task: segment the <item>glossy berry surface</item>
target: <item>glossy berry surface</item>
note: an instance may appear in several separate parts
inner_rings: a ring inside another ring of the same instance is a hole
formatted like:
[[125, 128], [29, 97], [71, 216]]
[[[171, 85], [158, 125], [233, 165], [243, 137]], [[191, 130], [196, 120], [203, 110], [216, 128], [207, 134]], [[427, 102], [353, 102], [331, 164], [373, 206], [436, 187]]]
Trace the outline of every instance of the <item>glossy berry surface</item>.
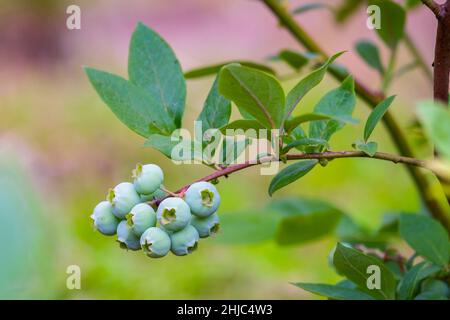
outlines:
[[154, 164], [148, 164], [144, 165], [138, 164], [133, 172], [133, 181], [136, 191], [141, 194], [147, 195], [151, 194], [157, 190], [163, 182], [164, 178], [163, 172], [160, 167]]

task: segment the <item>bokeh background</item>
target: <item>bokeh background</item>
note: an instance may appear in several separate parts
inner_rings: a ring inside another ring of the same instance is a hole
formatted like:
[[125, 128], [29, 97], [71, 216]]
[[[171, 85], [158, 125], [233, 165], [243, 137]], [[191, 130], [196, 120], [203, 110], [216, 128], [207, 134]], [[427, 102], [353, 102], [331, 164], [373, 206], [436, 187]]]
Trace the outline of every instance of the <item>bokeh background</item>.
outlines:
[[[285, 48], [302, 50], [264, 6], [256, 0], [213, 1], [209, 0], [106, 0], [92, 1], [80, 0], [12, 1], [0, 0], [0, 298], [85, 299], [228, 299], [294, 299], [317, 298], [289, 284], [298, 281], [335, 283], [340, 277], [328, 266], [327, 256], [337, 240], [330, 237], [301, 246], [281, 247], [270, 241], [249, 245], [228, 245], [221, 242], [219, 237], [201, 242], [199, 250], [190, 256], [150, 260], [141, 253], [119, 250], [117, 243], [94, 232], [89, 216], [94, 206], [104, 198], [108, 188], [130, 178], [131, 169], [139, 162], [160, 164], [166, 174], [166, 186], [175, 189], [211, 171], [203, 166], [177, 166], [155, 151], [143, 147], [143, 140], [120, 123], [96, 94], [83, 73], [82, 66], [87, 65], [126, 76], [128, 43], [136, 22], [141, 21], [157, 31], [170, 43], [185, 70], [207, 64], [236, 59], [243, 59], [269, 63], [266, 58]], [[421, 208], [416, 192], [405, 169], [398, 165], [365, 159], [347, 159], [331, 163], [277, 193], [274, 198], [288, 196], [324, 199], [336, 205], [365, 227], [375, 229], [384, 213], [392, 211], [416, 211]], [[328, 11], [319, 10], [303, 14], [299, 20], [329, 53], [349, 51], [339, 60], [368, 85], [377, 89], [381, 80], [355, 54], [352, 43], [364, 37], [379, 43], [374, 33], [366, 28], [366, 15], [363, 9], [345, 25], [338, 25]], [[256, 168], [232, 176], [219, 184], [222, 200], [220, 215], [242, 210], [257, 212], [270, 201], [267, 190], [271, 177], [261, 176]], [[399, 94], [392, 111], [398, 118], [422, 158], [431, 154], [411, 128], [416, 102], [431, 97], [431, 84], [419, 69], [396, 81], [390, 92]], [[429, 64], [432, 60], [435, 20], [427, 10], [420, 8], [411, 13], [406, 28]], [[189, 81], [184, 126], [190, 129], [201, 108], [213, 78]], [[352, 142], [361, 135], [363, 128], [361, 124], [341, 130], [332, 141], [333, 149], [349, 149]], [[338, 84], [328, 76], [325, 81], [306, 98], [301, 107], [302, 111], [311, 110], [322, 94]], [[66, 30], [66, 7], [74, 3], [81, 7], [81, 30]], [[67, 290], [66, 285], [66, 267], [77, 264], [82, 271], [81, 290]], [[374, 134], [381, 151], [396, 152], [381, 125]], [[365, 119], [370, 110], [359, 100], [355, 114], [356, 118]], [[412, 58], [402, 46], [400, 53], [400, 64], [411, 62]], [[300, 75], [282, 83], [287, 91], [300, 79]], [[282, 75], [290, 72], [283, 64], [270, 62]], [[333, 6], [338, 0], [323, 1]], [[306, 1], [291, 1], [293, 6]]]

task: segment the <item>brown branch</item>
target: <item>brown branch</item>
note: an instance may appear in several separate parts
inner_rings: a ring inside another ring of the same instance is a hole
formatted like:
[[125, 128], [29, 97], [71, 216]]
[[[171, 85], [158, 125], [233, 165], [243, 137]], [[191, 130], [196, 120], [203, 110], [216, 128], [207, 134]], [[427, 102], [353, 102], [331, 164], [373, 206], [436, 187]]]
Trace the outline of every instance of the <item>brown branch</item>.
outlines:
[[[291, 160], [322, 159], [331, 160], [341, 158], [370, 158], [392, 162], [396, 164], [399, 163], [417, 167], [427, 168], [425, 161], [413, 158], [380, 152], [375, 153], [372, 157], [361, 151], [340, 151], [336, 152], [311, 153], [291, 154], [286, 155], [286, 160], [291, 161]], [[243, 170], [247, 168], [262, 164], [281, 160], [276, 160], [272, 157], [265, 157], [257, 161], [249, 161], [239, 164], [232, 165], [216, 171], [181, 188], [173, 194], [179, 195], [183, 195], [190, 185], [196, 182], [205, 181], [212, 181], [224, 176], [228, 177], [232, 173]], [[163, 199], [160, 199], [151, 203], [158, 205]]]
[[450, 1], [447, 1], [446, 3], [439, 7], [439, 11], [437, 15], [438, 24], [436, 38], [434, 63], [434, 99], [441, 102], [448, 106], [449, 88], [450, 56]]
[[[261, 0], [274, 14], [279, 20], [281, 25], [285, 27], [297, 41], [310, 51], [315, 52], [322, 56], [325, 60], [329, 57], [326, 53], [310, 36], [297, 22], [289, 12], [276, 0]], [[431, 190], [429, 181], [423, 173], [414, 167], [408, 166], [407, 168], [417, 188], [419, 195], [433, 217], [442, 222], [450, 232], [450, 222], [446, 212], [441, 206]], [[383, 121], [394, 144], [402, 155], [408, 157], [414, 157], [414, 154], [407, 140], [394, 117], [389, 110], [383, 117]], [[359, 97], [366, 102], [369, 106], [373, 108], [384, 99], [383, 94], [372, 91], [363, 85], [359, 80], [355, 79], [355, 90]], [[342, 81], [345, 76], [338, 72], [336, 69], [328, 68], [328, 71], [337, 79]], [[427, 1], [431, 5], [431, 1]]]
[[421, 0], [424, 5], [427, 6], [437, 17], [440, 13], [440, 8], [439, 4], [438, 4], [433, 0]]

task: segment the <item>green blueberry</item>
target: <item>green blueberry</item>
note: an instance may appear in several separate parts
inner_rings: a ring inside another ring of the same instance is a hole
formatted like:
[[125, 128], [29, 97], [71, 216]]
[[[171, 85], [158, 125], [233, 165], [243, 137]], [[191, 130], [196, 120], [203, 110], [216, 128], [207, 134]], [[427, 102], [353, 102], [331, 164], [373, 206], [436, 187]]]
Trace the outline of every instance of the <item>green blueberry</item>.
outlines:
[[199, 235], [196, 229], [192, 225], [188, 225], [183, 229], [170, 235], [171, 243], [171, 250], [175, 255], [180, 256], [189, 254], [196, 250], [199, 238]]
[[143, 250], [149, 257], [156, 258], [162, 257], [166, 255], [170, 251], [171, 245], [171, 241], [169, 235], [163, 230], [159, 228], [155, 227], [150, 227], [143, 233], [140, 239], [140, 243]]
[[207, 217], [216, 212], [220, 204], [220, 196], [215, 186], [208, 182], [202, 182], [193, 183], [188, 189], [185, 194], [185, 200], [189, 206], [193, 215], [200, 217]]
[[193, 216], [191, 220], [191, 224], [198, 232], [200, 237], [203, 238], [214, 235], [219, 232], [220, 226], [219, 219], [218, 215], [215, 213], [205, 218], [201, 218], [196, 216]]
[[134, 170], [133, 169], [133, 174], [134, 184], [136, 191], [140, 194], [144, 194], [146, 195], [151, 194], [159, 188], [162, 183], [164, 178], [162, 169], [158, 166], [154, 164], [145, 164], [147, 165], [138, 164]]
[[190, 209], [186, 202], [182, 199], [177, 197], [169, 197], [162, 201], [159, 205], [157, 212], [157, 217], [158, 221], [163, 228], [164, 229], [170, 232], [175, 232], [180, 230], [184, 228], [190, 223], [191, 217]]
[[117, 234], [118, 238], [117, 240], [119, 243], [121, 248], [133, 250], [135, 251], [140, 249], [141, 248], [140, 241], [139, 237], [133, 232], [132, 227], [128, 224], [126, 220], [122, 220], [119, 224], [117, 228]]
[[137, 204], [141, 202], [140, 196], [139, 195], [134, 188], [133, 184], [128, 182], [123, 182], [119, 184], [112, 190], [111, 188], [108, 194], [107, 199], [112, 205], [112, 211], [115, 216], [120, 219], [124, 219], [126, 214], [128, 214], [133, 207]]
[[95, 207], [93, 212], [91, 216], [94, 222], [94, 226], [96, 230], [105, 235], [112, 235], [116, 234], [117, 227], [120, 221], [116, 217], [112, 212], [112, 206], [110, 202], [106, 201], [102, 201]]
[[449, 293], [449, 288], [446, 282], [441, 280], [429, 278], [422, 281], [421, 286], [421, 293], [428, 292], [433, 292], [439, 295], [444, 296], [448, 296], [450, 292]]
[[144, 233], [144, 231], [151, 227], [156, 227], [156, 214], [153, 208], [149, 205], [145, 203], [140, 203], [135, 206], [131, 209], [130, 213], [126, 215], [127, 222], [131, 226], [134, 233], [139, 237]]

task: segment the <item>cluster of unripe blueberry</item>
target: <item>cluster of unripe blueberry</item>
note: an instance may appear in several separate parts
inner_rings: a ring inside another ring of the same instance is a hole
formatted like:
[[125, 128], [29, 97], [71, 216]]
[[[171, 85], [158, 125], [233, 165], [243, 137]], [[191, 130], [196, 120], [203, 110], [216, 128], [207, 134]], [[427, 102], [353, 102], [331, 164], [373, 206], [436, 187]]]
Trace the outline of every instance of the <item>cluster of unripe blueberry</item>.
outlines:
[[170, 250], [176, 255], [187, 255], [196, 249], [199, 238], [205, 238], [214, 234], [219, 230], [219, 219], [216, 212], [220, 204], [220, 196], [215, 186], [208, 182], [197, 182], [189, 186], [187, 190], [178, 195], [168, 197], [163, 185], [164, 175], [160, 167], [153, 164], [142, 165], [138, 164], [133, 173], [133, 183], [127, 182], [122, 182], [108, 192], [107, 201], [100, 202], [95, 208], [91, 217], [94, 222], [94, 227], [104, 235], [117, 235], [117, 240], [122, 248], [133, 250], [143, 250], [149, 257], [156, 258], [166, 256]]

